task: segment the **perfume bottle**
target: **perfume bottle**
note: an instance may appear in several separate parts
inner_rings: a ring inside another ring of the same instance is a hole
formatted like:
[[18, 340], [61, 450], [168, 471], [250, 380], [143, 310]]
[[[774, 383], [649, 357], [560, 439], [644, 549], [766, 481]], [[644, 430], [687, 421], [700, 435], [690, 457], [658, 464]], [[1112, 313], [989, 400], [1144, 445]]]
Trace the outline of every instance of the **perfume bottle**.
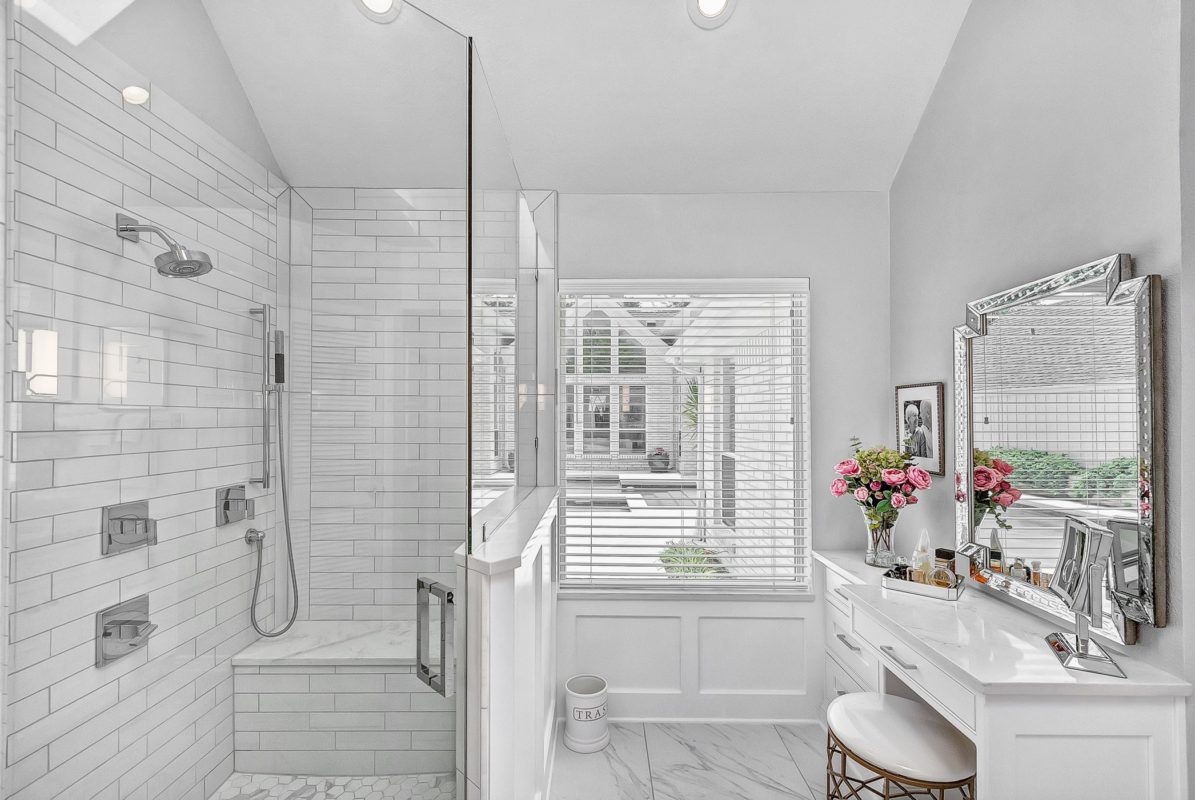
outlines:
[[935, 566], [949, 569], [953, 571], [956, 554], [954, 549], [946, 548], [937, 548], [935, 551]]
[[933, 566], [933, 560], [930, 554], [930, 537], [927, 529], [922, 529], [910, 560], [911, 572], [914, 582], [925, 583]]
[[1014, 561], [1009, 570], [1009, 573], [1012, 578], [1023, 581], [1027, 580], [1028, 574], [1027, 569], [1022, 558], [1019, 557], [1014, 559]]

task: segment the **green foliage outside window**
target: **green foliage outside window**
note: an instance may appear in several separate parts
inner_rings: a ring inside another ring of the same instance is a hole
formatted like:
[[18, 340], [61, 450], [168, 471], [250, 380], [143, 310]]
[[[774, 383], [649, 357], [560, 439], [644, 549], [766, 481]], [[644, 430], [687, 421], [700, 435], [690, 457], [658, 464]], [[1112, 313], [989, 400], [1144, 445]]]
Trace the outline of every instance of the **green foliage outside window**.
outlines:
[[1039, 494], [1063, 496], [1069, 494], [1071, 478], [1084, 470], [1070, 455], [1045, 451], [1008, 448], [993, 448], [989, 450], [991, 458], [1004, 460], [1015, 468], [1013, 484], [1023, 491]]

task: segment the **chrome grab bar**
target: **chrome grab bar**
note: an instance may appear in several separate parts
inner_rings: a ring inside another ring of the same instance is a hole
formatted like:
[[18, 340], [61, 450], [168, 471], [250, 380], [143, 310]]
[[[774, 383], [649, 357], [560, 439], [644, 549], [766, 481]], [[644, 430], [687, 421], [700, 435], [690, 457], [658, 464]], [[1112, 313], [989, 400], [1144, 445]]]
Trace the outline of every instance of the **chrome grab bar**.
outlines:
[[[417, 675], [421, 681], [446, 698], [454, 695], [455, 689], [454, 606], [454, 590], [445, 584], [423, 578], [417, 578]], [[438, 669], [433, 670], [433, 665], [430, 661], [429, 643], [430, 639], [430, 599], [433, 595], [440, 599], [441, 606]]]
[[261, 341], [262, 345], [262, 390], [263, 412], [262, 435], [262, 470], [260, 478], [251, 478], [249, 482], [260, 484], [263, 489], [271, 488], [270, 475], [270, 447], [271, 443], [270, 424], [270, 396], [273, 389], [270, 372], [270, 340], [271, 308], [267, 303], [249, 310], [252, 315], [261, 317], [262, 327]]

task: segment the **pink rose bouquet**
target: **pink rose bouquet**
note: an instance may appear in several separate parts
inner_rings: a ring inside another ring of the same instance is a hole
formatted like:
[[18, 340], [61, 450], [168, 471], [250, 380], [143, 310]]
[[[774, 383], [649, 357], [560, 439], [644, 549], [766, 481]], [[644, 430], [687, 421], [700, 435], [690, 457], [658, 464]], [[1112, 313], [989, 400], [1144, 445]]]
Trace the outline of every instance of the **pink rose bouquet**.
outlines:
[[837, 476], [830, 485], [831, 493], [837, 497], [848, 495], [859, 505], [866, 520], [871, 536], [867, 562], [879, 566], [889, 566], [873, 559], [873, 554], [878, 551], [891, 551], [891, 532], [901, 510], [920, 502], [917, 493], [930, 488], [932, 481], [930, 474], [924, 469], [914, 464], [910, 452], [879, 446], [863, 450], [859, 439], [853, 439], [854, 456], [838, 463], [833, 469]]
[[[973, 452], [973, 468], [972, 481], [974, 501], [973, 512], [974, 527], [978, 528], [986, 515], [990, 513], [998, 526], [1004, 530], [1012, 527], [1004, 518], [1002, 513], [1021, 499], [1022, 493], [1010, 483], [1009, 478], [1015, 471], [1014, 467], [1001, 459], [993, 458], [988, 452], [976, 449]], [[965, 503], [967, 498], [962, 488], [962, 476], [956, 476], [956, 500], [961, 503]]]

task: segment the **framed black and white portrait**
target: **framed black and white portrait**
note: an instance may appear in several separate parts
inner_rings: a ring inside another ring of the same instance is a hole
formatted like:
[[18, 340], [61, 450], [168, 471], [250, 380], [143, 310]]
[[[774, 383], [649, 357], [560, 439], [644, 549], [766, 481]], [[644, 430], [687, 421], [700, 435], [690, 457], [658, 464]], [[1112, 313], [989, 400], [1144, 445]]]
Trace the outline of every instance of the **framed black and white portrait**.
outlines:
[[897, 447], [907, 447], [911, 452], [913, 462], [935, 475], [945, 475], [944, 438], [944, 383], [938, 382], [896, 386]]

